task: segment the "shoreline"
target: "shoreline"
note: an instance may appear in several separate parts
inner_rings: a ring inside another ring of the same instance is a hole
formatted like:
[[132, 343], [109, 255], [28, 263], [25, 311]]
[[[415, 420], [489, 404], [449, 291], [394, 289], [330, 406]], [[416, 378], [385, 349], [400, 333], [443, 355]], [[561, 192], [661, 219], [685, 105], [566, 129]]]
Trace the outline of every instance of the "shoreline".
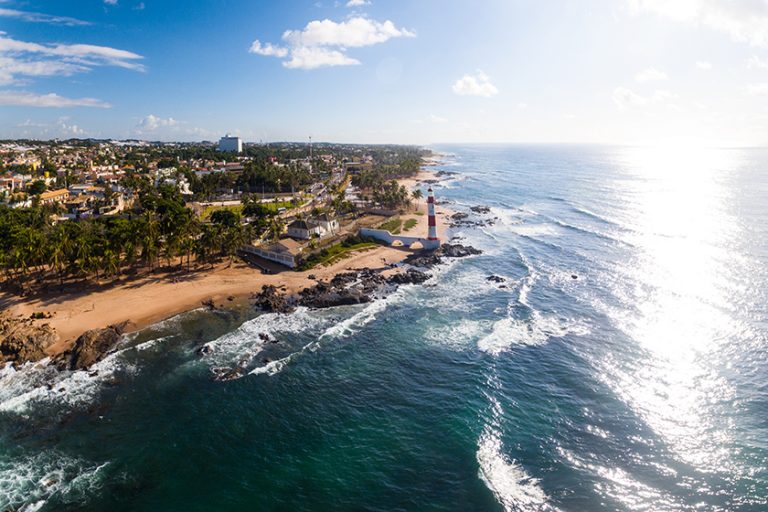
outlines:
[[[54, 357], [70, 349], [78, 337], [86, 331], [98, 329], [128, 321], [126, 332], [135, 332], [172, 317], [201, 307], [204, 301], [212, 301], [216, 306], [241, 303], [260, 291], [263, 285], [284, 286], [287, 294], [296, 294], [303, 289], [314, 285], [320, 280], [329, 282], [337, 273], [368, 268], [382, 270], [387, 275], [398, 273], [400, 269], [388, 269], [388, 265], [401, 262], [415, 252], [406, 249], [382, 246], [371, 249], [358, 251], [328, 266], [320, 266], [307, 271], [298, 272], [287, 269], [277, 274], [264, 274], [259, 270], [240, 261], [220, 263], [209, 269], [200, 269], [175, 279], [166, 274], [148, 275], [93, 292], [72, 292], [65, 294], [50, 293], [40, 297], [21, 297], [5, 292], [0, 293], [0, 301], [12, 316], [27, 318], [35, 312], [51, 313], [52, 317], [33, 321], [37, 325], [49, 324], [58, 334], [59, 340], [44, 349], [47, 355]], [[414, 219], [417, 223], [408, 233], [425, 233], [427, 228], [426, 200], [421, 200], [416, 211], [398, 216], [403, 220]], [[440, 178], [435, 171], [422, 168], [416, 176], [398, 181], [410, 190], [419, 184]], [[449, 217], [453, 212], [438, 204], [436, 211], [439, 233], [445, 238]]]

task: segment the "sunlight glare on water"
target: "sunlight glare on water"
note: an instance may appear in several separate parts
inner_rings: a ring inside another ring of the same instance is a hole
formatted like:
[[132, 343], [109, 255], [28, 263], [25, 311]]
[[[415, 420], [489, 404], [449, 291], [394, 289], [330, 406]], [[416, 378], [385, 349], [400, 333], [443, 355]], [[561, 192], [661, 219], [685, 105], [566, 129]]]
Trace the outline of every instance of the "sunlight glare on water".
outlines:
[[689, 151], [633, 147], [623, 154], [629, 173], [643, 178], [629, 182], [636, 186], [627, 191], [633, 222], [632, 242], [641, 248], [641, 257], [628, 264], [634, 267], [636, 310], [622, 319], [623, 328], [647, 354], [640, 365], [615, 370], [618, 394], [633, 407], [681, 460], [702, 470], [738, 471], [733, 467], [726, 467], [733, 458], [729, 452], [731, 425], [709, 411], [719, 403], [733, 398], [733, 390], [719, 373], [714, 355], [719, 345], [736, 327], [728, 311], [727, 265], [740, 257], [728, 251], [729, 239], [738, 235], [738, 228], [728, 212], [728, 198], [721, 184], [734, 164], [734, 153], [726, 150]]

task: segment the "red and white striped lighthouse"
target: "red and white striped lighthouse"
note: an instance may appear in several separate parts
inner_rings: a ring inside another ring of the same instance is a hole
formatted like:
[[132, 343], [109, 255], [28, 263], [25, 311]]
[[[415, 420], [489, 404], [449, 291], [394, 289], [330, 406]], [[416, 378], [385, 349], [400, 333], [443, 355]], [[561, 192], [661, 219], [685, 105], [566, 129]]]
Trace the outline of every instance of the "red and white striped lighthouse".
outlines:
[[434, 199], [433, 189], [429, 186], [428, 193], [427, 203], [428, 209], [428, 240], [438, 240], [436, 226], [436, 221]]

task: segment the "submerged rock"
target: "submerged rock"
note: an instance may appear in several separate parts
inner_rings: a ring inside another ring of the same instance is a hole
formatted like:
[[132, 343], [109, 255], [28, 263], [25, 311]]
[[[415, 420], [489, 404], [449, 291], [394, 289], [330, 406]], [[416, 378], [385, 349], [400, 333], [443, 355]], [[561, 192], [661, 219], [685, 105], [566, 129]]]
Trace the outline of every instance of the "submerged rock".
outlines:
[[219, 381], [227, 381], [239, 379], [243, 376], [243, 371], [241, 367], [232, 368], [220, 367], [216, 367], [211, 370], [214, 375], [214, 380]]

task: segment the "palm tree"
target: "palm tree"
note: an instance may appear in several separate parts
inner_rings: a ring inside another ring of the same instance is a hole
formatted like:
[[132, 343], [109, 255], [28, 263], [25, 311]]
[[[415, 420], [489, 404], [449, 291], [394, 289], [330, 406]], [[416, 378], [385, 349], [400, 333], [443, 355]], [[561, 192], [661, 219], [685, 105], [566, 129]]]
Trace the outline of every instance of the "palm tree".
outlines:
[[278, 240], [283, 231], [284, 225], [281, 219], [278, 216], [274, 216], [269, 219], [268, 226], [269, 237], [274, 240]]
[[416, 208], [418, 209], [419, 204], [419, 200], [423, 197], [423, 193], [421, 189], [417, 189], [413, 191], [412, 191], [411, 195], [414, 200], [415, 198], [417, 204]]
[[47, 261], [50, 268], [55, 269], [59, 277], [60, 285], [63, 286], [63, 279], [62, 264], [65, 256], [66, 244], [65, 238], [67, 233], [61, 229], [56, 229], [48, 239]]

